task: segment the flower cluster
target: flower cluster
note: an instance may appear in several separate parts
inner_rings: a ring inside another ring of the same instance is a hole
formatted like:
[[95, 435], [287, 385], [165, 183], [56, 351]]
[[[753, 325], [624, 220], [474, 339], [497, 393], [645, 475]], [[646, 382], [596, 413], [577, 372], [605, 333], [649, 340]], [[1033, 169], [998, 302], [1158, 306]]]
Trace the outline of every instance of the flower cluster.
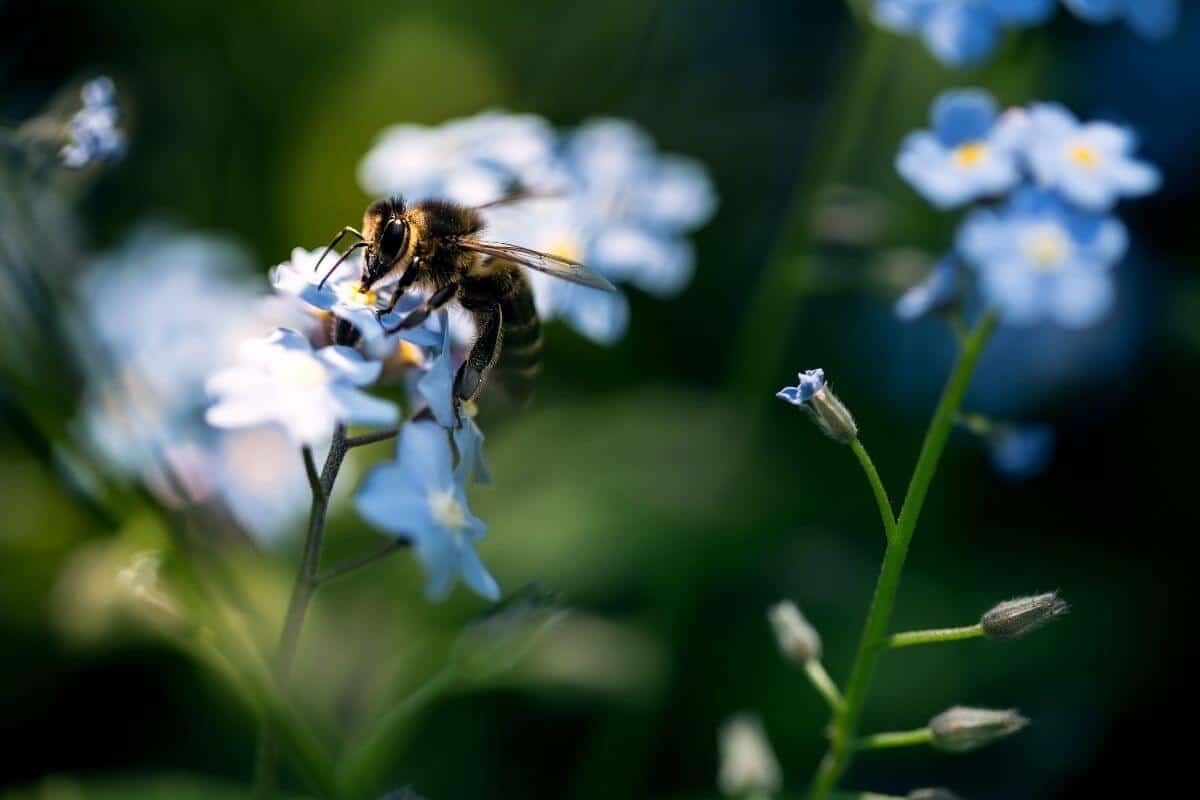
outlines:
[[93, 79], [84, 84], [80, 93], [82, 107], [72, 116], [67, 125], [67, 141], [58, 152], [59, 160], [65, 166], [72, 169], [82, 169], [92, 164], [119, 160], [124, 155], [127, 145], [125, 134], [118, 128], [119, 116], [115, 86], [110, 78], [102, 76]]
[[[695, 256], [687, 234], [706, 223], [716, 209], [716, 195], [705, 168], [693, 159], [658, 153], [651, 137], [630, 122], [613, 119], [594, 119], [564, 136], [539, 117], [493, 111], [432, 127], [402, 125], [385, 130], [360, 166], [359, 177], [364, 189], [373, 194], [400, 194], [411, 200], [436, 197], [470, 205], [483, 205], [518, 190], [528, 190], [536, 196], [525, 203], [488, 211], [488, 237], [581, 261], [610, 279], [661, 296], [672, 296], [690, 283]], [[622, 295], [592, 291], [532, 273], [539, 315], [546, 319], [558, 317], [592, 340], [608, 345], [622, 337], [628, 322], [628, 303]]]
[[959, 229], [954, 251], [939, 262], [928, 280], [907, 292], [897, 303], [897, 315], [909, 320], [953, 305], [962, 290], [960, 266], [965, 265], [974, 274], [982, 301], [1000, 310], [1006, 323], [1025, 324], [1049, 320], [1069, 328], [1085, 328], [1097, 322], [1113, 304], [1112, 271], [1127, 251], [1127, 229], [1112, 212], [1120, 198], [1142, 196], [1157, 190], [1161, 180], [1157, 169], [1135, 158], [1136, 138], [1129, 130], [1106, 122], [1081, 122], [1061, 105], [1044, 103], [1000, 113], [992, 97], [980, 90], [945, 92], [933, 105], [931, 128], [908, 135], [897, 158], [897, 170], [914, 189], [944, 211], [978, 202]]
[[[874, 19], [880, 26], [901, 34], [920, 36], [929, 50], [942, 62], [954, 67], [966, 67], [981, 64], [993, 54], [1006, 30], [1036, 26], [1049, 21], [1056, 9], [1056, 0], [874, 0]], [[1149, 38], [1161, 38], [1172, 34], [1178, 22], [1179, 0], [1062, 0], [1075, 15], [1088, 22], [1103, 23], [1124, 18], [1137, 33]]]

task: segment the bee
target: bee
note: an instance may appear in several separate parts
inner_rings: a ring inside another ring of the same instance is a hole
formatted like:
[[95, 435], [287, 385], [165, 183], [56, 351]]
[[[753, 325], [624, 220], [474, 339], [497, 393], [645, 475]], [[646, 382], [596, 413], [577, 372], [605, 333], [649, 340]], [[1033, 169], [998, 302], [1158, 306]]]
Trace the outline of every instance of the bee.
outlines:
[[324, 277], [328, 278], [345, 258], [358, 249], [365, 250], [359, 290], [366, 292], [376, 285], [396, 282], [389, 304], [379, 315], [389, 313], [409, 287], [427, 290], [429, 299], [409, 313], [387, 333], [418, 326], [439, 309], [453, 302], [473, 316], [477, 333], [467, 357], [455, 376], [454, 395], [459, 403], [475, 399], [495, 366], [508, 390], [520, 403], [528, 399], [541, 366], [543, 343], [531, 285], [522, 266], [598, 290], [616, 291], [608, 280], [578, 262], [510, 244], [486, 241], [477, 237], [486, 228], [483, 211], [530, 197], [522, 192], [482, 206], [468, 207], [441, 200], [425, 200], [407, 207], [400, 196], [375, 201], [366, 208], [361, 232], [347, 225], [333, 239], [316, 266], [347, 234], [358, 238]]

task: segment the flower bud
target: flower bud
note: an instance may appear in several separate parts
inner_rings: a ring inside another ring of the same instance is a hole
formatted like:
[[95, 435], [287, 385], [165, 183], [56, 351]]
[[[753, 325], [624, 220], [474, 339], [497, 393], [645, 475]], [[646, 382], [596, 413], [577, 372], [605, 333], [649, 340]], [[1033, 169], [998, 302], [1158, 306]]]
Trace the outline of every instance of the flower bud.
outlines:
[[948, 790], [941, 788], [923, 788], [914, 790], [907, 795], [907, 800], [961, 800], [958, 796]]
[[798, 374], [798, 385], [794, 387], [786, 387], [778, 392], [776, 396], [794, 405], [801, 407], [810, 414], [817, 425], [825, 434], [842, 443], [849, 443], [856, 439], [858, 431], [853, 418], [849, 411], [828, 386], [823, 370], [817, 369]]
[[760, 722], [756, 716], [741, 714], [728, 721], [720, 730], [720, 767], [717, 781], [722, 792], [729, 796], [738, 797], [758, 793], [770, 794], [779, 790], [782, 781], [780, 767]]
[[1028, 724], [1028, 720], [1014, 710], [993, 710], [956, 706], [933, 718], [929, 726], [932, 732], [932, 747], [953, 753], [965, 753], [982, 747], [1019, 731]]
[[1060, 598], [1056, 591], [1043, 594], [1018, 598], [1000, 603], [983, 615], [980, 623], [987, 637], [1001, 640], [1018, 638], [1042, 626], [1067, 612], [1069, 608], [1068, 604]]
[[467, 626], [458, 637], [452, 651], [452, 658], [460, 673], [471, 680], [484, 681], [515, 668], [543, 634], [563, 620], [567, 613], [556, 594], [541, 591], [535, 586], [528, 586], [518, 591], [483, 617]]
[[778, 647], [785, 657], [794, 662], [801, 665], [813, 659], [820, 659], [822, 650], [822, 643], [819, 634], [803, 616], [793, 602], [783, 601], [769, 608], [767, 616], [773, 629]]

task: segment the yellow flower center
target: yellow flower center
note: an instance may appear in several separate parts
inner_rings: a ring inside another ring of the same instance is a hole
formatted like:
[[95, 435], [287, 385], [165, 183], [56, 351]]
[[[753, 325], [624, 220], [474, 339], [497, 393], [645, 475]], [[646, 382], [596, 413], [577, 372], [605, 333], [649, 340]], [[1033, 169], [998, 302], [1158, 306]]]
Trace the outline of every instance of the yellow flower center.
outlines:
[[988, 156], [988, 148], [986, 144], [980, 141], [973, 141], [961, 145], [954, 150], [953, 154], [953, 158], [957, 166], [964, 169], [969, 169], [978, 165]]
[[1051, 224], [1043, 224], [1034, 227], [1024, 235], [1023, 249], [1030, 261], [1040, 270], [1046, 272], [1053, 272], [1059, 269], [1070, 253], [1072, 245], [1067, 235], [1059, 226]]
[[457, 501], [452, 490], [431, 490], [428, 499], [434, 519], [442, 526], [454, 532], [458, 532], [467, 526], [466, 512], [462, 505]]
[[276, 375], [285, 383], [297, 389], [315, 388], [326, 385], [329, 381], [329, 375], [325, 368], [311, 356], [303, 353], [291, 352], [280, 355], [276, 362]]
[[1097, 150], [1091, 145], [1083, 142], [1075, 142], [1068, 147], [1068, 154], [1069, 158], [1078, 164], [1088, 169], [1093, 169], [1097, 167], [1101, 161], [1101, 157]]
[[344, 304], [364, 308], [374, 308], [377, 300], [377, 293], [373, 290], [364, 291], [359, 283], [351, 283], [347, 282], [337, 287], [337, 293], [339, 298]]
[[580, 261], [583, 256], [583, 245], [578, 235], [571, 232], [561, 232], [556, 238], [552, 239], [549, 247], [545, 250], [548, 254], [573, 261]]

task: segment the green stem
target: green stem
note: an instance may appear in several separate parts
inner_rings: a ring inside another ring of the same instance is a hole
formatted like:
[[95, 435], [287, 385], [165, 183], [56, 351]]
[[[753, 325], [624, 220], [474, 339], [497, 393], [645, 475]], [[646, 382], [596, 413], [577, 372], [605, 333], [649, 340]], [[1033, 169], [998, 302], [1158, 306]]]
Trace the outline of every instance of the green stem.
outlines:
[[982, 637], [984, 633], [981, 623], [975, 625], [953, 628], [912, 631], [894, 634], [888, 638], [887, 645], [892, 648], [898, 648], [910, 646], [950, 642]]
[[827, 800], [848, 767], [853, 751], [853, 738], [880, 654], [887, 642], [887, 633], [909, 548], [926, 496], [965, 394], [985, 346], [998, 322], [998, 314], [988, 310], [968, 337], [946, 385], [929, 427], [900, 513], [894, 538], [889, 542], [845, 693], [845, 703], [840, 713], [835, 715], [830, 736], [830, 746], [813, 780], [807, 800]]
[[805, 672], [810, 681], [818, 692], [827, 702], [832, 710], [836, 712], [840, 710], [844, 704], [844, 699], [839, 689], [820, 661], [816, 659], [810, 659], [804, 663]]
[[769, 252], [756, 289], [749, 303], [739, 346], [734, 352], [736, 363], [730, 377], [730, 388], [734, 393], [757, 394], [777, 375], [795, 313], [795, 301], [805, 285], [812, 266], [812, 218], [822, 192], [843, 177], [866, 132], [866, 123], [874, 109], [874, 99], [884, 81], [892, 37], [882, 31], [871, 30], [854, 55], [854, 63], [845, 70], [843, 83], [830, 92], [836, 104], [813, 140], [823, 145], [814, 149], [796, 184], [784, 218], [783, 226]]
[[385, 558], [396, 552], [412, 545], [410, 541], [397, 539], [363, 556], [343, 562], [320, 573], [314, 578], [317, 586], [323, 585], [330, 580], [359, 570]]
[[855, 750], [876, 750], [925, 745], [930, 743], [932, 739], [932, 730], [927, 726], [920, 729], [910, 731], [877, 733], [857, 739], [853, 744]]
[[384, 769], [393, 761], [405, 728], [411, 723], [413, 716], [453, 689], [460, 679], [455, 667], [447, 666], [392, 708], [355, 742], [348, 744], [346, 755], [338, 769], [339, 781], [346, 797], [368, 797], [374, 791]]
[[851, 441], [850, 447], [858, 459], [867, 477], [873, 491], [887, 538], [889, 542], [896, 537], [896, 523], [892, 506], [885, 487], [869, 455], [859, 439]]

